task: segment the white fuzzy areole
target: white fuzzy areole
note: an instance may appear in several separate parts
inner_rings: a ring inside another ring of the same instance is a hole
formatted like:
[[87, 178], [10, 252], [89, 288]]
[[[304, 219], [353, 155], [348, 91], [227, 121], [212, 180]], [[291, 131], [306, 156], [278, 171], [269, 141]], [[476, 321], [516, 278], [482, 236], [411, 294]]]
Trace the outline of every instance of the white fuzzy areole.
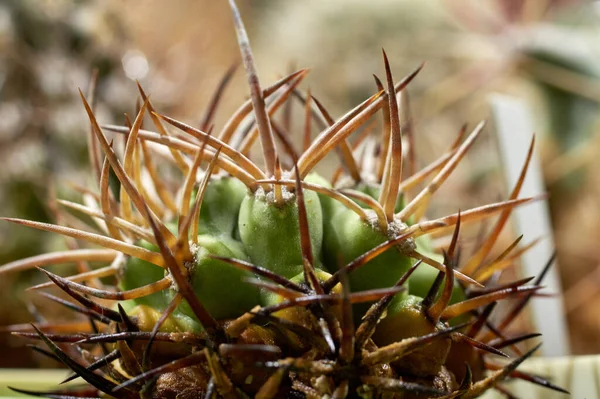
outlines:
[[[281, 187], [282, 191], [282, 197], [283, 201], [276, 203], [275, 199], [275, 195], [273, 190], [266, 192], [263, 187], [259, 187], [253, 194], [256, 199], [264, 201], [274, 205], [282, 206], [280, 205], [295, 201], [297, 195], [284, 185]], [[282, 180], [287, 180], [291, 179], [290, 172], [284, 172], [282, 175]]]
[[[408, 229], [408, 225], [399, 219], [395, 218], [394, 220], [388, 223], [387, 227], [386, 236], [391, 240], [396, 238], [403, 234]], [[413, 238], [410, 237], [400, 242], [395, 246], [404, 254], [410, 254], [416, 250], [416, 244]], [[366, 222], [375, 230], [381, 231], [376, 213], [372, 210], [365, 210], [367, 217]]]

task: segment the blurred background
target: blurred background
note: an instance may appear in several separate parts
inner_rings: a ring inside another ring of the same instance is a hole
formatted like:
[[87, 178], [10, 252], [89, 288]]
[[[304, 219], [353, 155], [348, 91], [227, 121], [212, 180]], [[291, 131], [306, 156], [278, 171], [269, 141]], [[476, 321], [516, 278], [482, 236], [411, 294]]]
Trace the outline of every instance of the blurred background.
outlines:
[[[600, 173], [600, 29], [600, 1], [564, 0], [377, 0], [314, 0], [294, 1], [252, 0], [238, 2], [248, 29], [263, 85], [297, 68], [312, 68], [304, 83], [336, 118], [376, 90], [372, 74], [383, 76], [381, 48], [385, 47], [397, 80], [425, 60], [426, 66], [409, 89], [419, 167], [426, 165], [446, 150], [464, 122], [471, 126], [490, 115], [489, 95], [496, 92], [514, 96], [527, 104], [537, 136], [536, 147], [549, 197], [553, 235], [572, 354], [600, 353], [600, 245]], [[112, 0], [5, 0], [0, 3], [0, 215], [46, 221], [56, 220], [48, 200], [56, 191], [61, 198], [77, 196], [70, 183], [85, 187], [90, 177], [86, 142], [89, 124], [76, 89], [87, 90], [93, 74], [98, 73], [97, 116], [101, 123], [124, 123], [123, 113], [134, 114], [137, 95], [135, 80], [139, 80], [161, 112], [197, 125], [212, 93], [226, 70], [240, 59], [227, 1], [187, 0], [128, 2]], [[477, 144], [473, 152], [437, 196], [431, 217], [500, 200], [508, 195], [493, 127], [489, 131]], [[0, 326], [32, 321], [30, 301], [51, 319], [62, 318], [60, 309], [48, 308], [35, 295], [24, 293], [26, 287], [44, 280], [38, 271], [3, 275], [0, 284]], [[28, 256], [67, 248], [63, 237], [0, 223], [0, 264]], [[54, 366], [58, 364], [21, 348], [24, 340], [0, 333], [0, 367]], [[247, 95], [246, 81], [239, 67], [214, 122], [220, 127]], [[516, 237], [510, 230], [503, 239], [508, 244]], [[60, 274], [73, 266], [54, 266]], [[302, 109], [293, 119], [300, 123]], [[528, 243], [539, 237], [526, 237]]]

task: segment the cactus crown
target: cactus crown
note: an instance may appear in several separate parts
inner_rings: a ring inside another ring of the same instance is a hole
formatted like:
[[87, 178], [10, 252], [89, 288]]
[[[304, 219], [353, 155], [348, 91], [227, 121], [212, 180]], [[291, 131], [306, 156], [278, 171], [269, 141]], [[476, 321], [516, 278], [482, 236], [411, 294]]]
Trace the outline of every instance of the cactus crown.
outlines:
[[[506, 336], [504, 331], [539, 288], [540, 279], [528, 286], [529, 279], [498, 285], [497, 278], [528, 246], [515, 250], [518, 239], [493, 261], [487, 258], [512, 209], [535, 198], [517, 198], [533, 152], [533, 140], [520, 177], [508, 200], [429, 220], [423, 217], [430, 199], [456, 167], [485, 127], [482, 121], [465, 140], [464, 127], [452, 147], [436, 161], [417, 172], [415, 167], [411, 117], [405, 89], [422, 67], [395, 83], [384, 51], [385, 85], [376, 77], [377, 92], [336, 121], [316, 98], [297, 89], [308, 71], [298, 70], [266, 88], [260, 86], [247, 36], [235, 3], [230, 2], [251, 96], [215, 136], [212, 121], [223, 90], [236, 68], [227, 70], [198, 129], [157, 112], [140, 85], [141, 104], [134, 121], [122, 126], [100, 126], [84, 94], [80, 95], [91, 122], [90, 159], [98, 190], [82, 189], [87, 205], [58, 200], [59, 204], [93, 218], [98, 234], [75, 227], [8, 218], [4, 220], [88, 242], [105, 249], [84, 249], [69, 241], [70, 249], [13, 262], [0, 269], [0, 273], [76, 261], [80, 273], [64, 278], [40, 268], [52, 282], [35, 286], [32, 291], [56, 286], [80, 304], [42, 293], [89, 319], [90, 328], [47, 323], [9, 328], [16, 334], [43, 341], [51, 351], [40, 351], [63, 362], [90, 385], [77, 391], [60, 389], [36, 394], [60, 397], [108, 395], [119, 398], [156, 397], [333, 397], [472, 398], [512, 376], [560, 390], [545, 380], [515, 370], [537, 347], [522, 355], [515, 344], [538, 335]], [[494, 228], [473, 256], [459, 265], [460, 227], [499, 214]], [[297, 100], [305, 108], [304, 150], [298, 154], [288, 135], [289, 123], [280, 124], [271, 118], [278, 109]], [[335, 150], [343, 161], [330, 182], [313, 171], [321, 159]], [[380, 112], [384, 124], [377, 148], [361, 147], [373, 130], [363, 125]], [[489, 319], [497, 300], [519, 298], [513, 308], [495, 325]], [[166, 181], [159, 173], [158, 161], [174, 164], [184, 178], [179, 182]], [[438, 255], [428, 234], [452, 233], [450, 244]], [[247, 154], [258, 137], [262, 147], [263, 170]], [[502, 348], [509, 348], [519, 356], [501, 365], [489, 357], [505, 356]], [[108, 140], [104, 130], [125, 135], [124, 147]], [[104, 277], [115, 276], [118, 290], [104, 284]], [[145, 115], [151, 118], [155, 132], [142, 128]], [[87, 263], [95, 260], [109, 264], [92, 270]], [[311, 125], [318, 125], [322, 131], [311, 140]], [[111, 187], [109, 174], [115, 173], [119, 184]], [[353, 132], [360, 135], [352, 144], [348, 139]], [[177, 133], [168, 132], [167, 125], [177, 128]]]

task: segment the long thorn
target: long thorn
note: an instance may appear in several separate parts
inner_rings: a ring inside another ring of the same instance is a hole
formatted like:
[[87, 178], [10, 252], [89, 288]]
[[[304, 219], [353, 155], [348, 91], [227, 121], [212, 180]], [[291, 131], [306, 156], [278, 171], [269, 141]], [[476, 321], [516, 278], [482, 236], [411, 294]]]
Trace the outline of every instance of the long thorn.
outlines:
[[61, 278], [56, 278], [59, 277], [42, 269], [39, 269], [45, 272], [49, 279], [67, 294], [87, 308], [112, 320], [118, 322], [122, 322], [121, 315], [115, 311], [102, 306], [96, 303], [73, 290], [70, 286], [64, 283], [65, 279]]
[[303, 297], [303, 294], [299, 292], [283, 286], [279, 285], [266, 281], [255, 278], [245, 277], [241, 279], [243, 282], [254, 286], [264, 291], [268, 291], [274, 293], [283, 298], [288, 299], [294, 299], [298, 298]]
[[[439, 262], [429, 257], [415, 251], [408, 255], [414, 258], [421, 260], [425, 263], [435, 268], [439, 271], [444, 272], [446, 271], [446, 266]], [[454, 270], [454, 274], [457, 279], [462, 281], [468, 284], [471, 284], [480, 287], [484, 286], [477, 281], [468, 276], [467, 276], [456, 270]]]
[[[490, 252], [492, 248], [508, 219], [511, 213], [512, 209], [508, 209], [503, 211], [490, 234], [484, 243], [479, 248], [477, 252], [472, 256], [467, 264], [460, 270], [467, 274], [472, 274]], [[517, 199], [526, 176], [527, 171], [531, 161], [535, 144], [535, 134], [532, 138], [526, 158], [517, 181], [513, 189], [509, 198], [510, 200]]]
[[519, 287], [506, 289], [480, 296], [457, 303], [448, 307], [442, 312], [441, 317], [442, 320], [449, 320], [462, 314], [495, 301], [509, 297], [519, 295], [524, 295], [538, 291], [542, 287], [536, 286], [531, 287]]
[[490, 278], [498, 269], [493, 266], [500, 264], [517, 245], [519, 244], [523, 237], [523, 235], [520, 235], [495, 259], [488, 265], [482, 267], [477, 269], [475, 275], [477, 279], [484, 281], [484, 279]]
[[40, 268], [46, 275], [51, 276], [53, 281], [57, 280], [61, 282], [61, 284], [68, 287], [72, 290], [106, 300], [126, 300], [140, 298], [158, 292], [162, 291], [170, 287], [172, 283], [170, 279], [166, 277], [153, 283], [137, 288], [125, 291], [110, 291], [98, 289], [70, 281], [45, 270]]
[[194, 314], [208, 334], [212, 344], [214, 344], [219, 330], [216, 320], [211, 316], [195, 294], [185, 274], [188, 270], [180, 263], [178, 263], [170, 248], [166, 244], [165, 239], [160, 230], [153, 217], [150, 217], [150, 224], [156, 238], [157, 244], [159, 248], [166, 267], [167, 267], [177, 286], [178, 291], [188, 303]]
[[[70, 281], [81, 282], [87, 281], [91, 279], [107, 277], [112, 276], [118, 273], [121, 265], [125, 259], [125, 255], [121, 253], [117, 253], [117, 255], [111, 264], [107, 266], [87, 272], [69, 276], [64, 278]], [[25, 290], [31, 291], [49, 288], [54, 286], [54, 282], [48, 282], [46, 283], [38, 284], [30, 287]]]
[[505, 347], [514, 345], [529, 339], [540, 337], [543, 334], [537, 333], [532, 333], [528, 334], [525, 334], [510, 338], [493, 340], [489, 342], [489, 345], [497, 349], [500, 349]]
[[198, 239], [199, 220], [200, 210], [204, 197], [204, 196], [212, 175], [214, 171], [221, 152], [220, 147], [215, 154], [206, 170], [203, 178], [199, 186], [189, 221], [184, 225], [185, 229], [183, 231], [185, 237], [187, 237], [189, 228], [187, 224], [191, 223], [191, 238], [193, 243], [197, 245]]
[[[349, 143], [347, 139], [345, 139], [340, 141], [340, 145], [337, 149], [338, 154], [342, 162], [342, 166], [348, 173], [355, 183], [361, 182], [360, 170], [355, 160]], [[309, 94], [306, 103], [310, 105], [310, 99], [312, 98], [315, 104], [326, 122], [326, 126], [333, 126], [335, 122], [321, 102]], [[310, 146], [310, 140], [307, 147], [305, 147], [305, 152]]]
[[[123, 169], [128, 176], [134, 176], [133, 170], [134, 152], [137, 146], [138, 135], [149, 100], [149, 96], [144, 102], [138, 113], [136, 118], [128, 134], [123, 159]], [[131, 201], [127, 193], [126, 185], [122, 184], [121, 186], [120, 199], [121, 214], [125, 220], [131, 220]]]
[[[97, 140], [95, 137], [91, 124], [88, 133], [88, 151], [90, 166], [98, 183], [100, 179], [101, 163]], [[95, 111], [97, 99], [98, 70], [98, 69], [94, 67], [87, 91], [87, 97], [91, 99], [91, 108]]]
[[[118, 210], [118, 205], [112, 196], [110, 190], [109, 179], [110, 181], [110, 164], [107, 157], [103, 162], [100, 178], [100, 205], [102, 218], [106, 223], [106, 229], [112, 238], [123, 241], [123, 237], [120, 230], [118, 229], [111, 223], [114, 218], [114, 210]], [[57, 200], [62, 204], [65, 205], [61, 200]], [[80, 207], [83, 205], [76, 204]]]
[[326, 281], [323, 284], [325, 292], [329, 292], [340, 280], [340, 273], [344, 273], [348, 274], [358, 268], [363, 266], [376, 257], [393, 247], [410, 238], [411, 234], [402, 234], [381, 244], [359, 256], [355, 259], [336, 272]]
[[[197, 220], [195, 216], [195, 211], [196, 203], [200, 201], [199, 208], [203, 198], [198, 199], [199, 194], [198, 192], [190, 215], [188, 211], [194, 184], [196, 180], [198, 169], [201, 163], [207, 141], [205, 139], [196, 156], [183, 185], [180, 206], [178, 225], [179, 238], [175, 248], [175, 254], [181, 258], [185, 258], [189, 259], [191, 256], [189, 245], [189, 231], [190, 225], [197, 225]], [[209, 179], [210, 177], [205, 175], [203, 179]], [[214, 158], [210, 163], [214, 163]], [[220, 153], [220, 148], [217, 152]]]
[[208, 255], [209, 257], [229, 264], [237, 268], [251, 272], [257, 275], [268, 279], [284, 287], [303, 293], [308, 293], [308, 291], [299, 285], [296, 284], [282, 276], [262, 267], [254, 265], [246, 261], [242, 260], [214, 255]]
[[[75, 342], [79, 344], [108, 343], [112, 343], [120, 341], [141, 341], [148, 340], [154, 336], [151, 332], [118, 332], [114, 333], [88, 334], [86, 337], [80, 334], [72, 339], [65, 337], [66, 341], [64, 342]], [[156, 341], [179, 344], [185, 344], [193, 346], [200, 346], [206, 343], [206, 336], [193, 333], [175, 333], [167, 332], [163, 333], [159, 332], [152, 338]]]
[[[461, 213], [462, 223], [472, 222], [486, 218], [495, 213], [522, 205], [545, 198], [545, 196], [541, 196], [539, 197], [532, 197], [512, 200], [508, 200], [496, 203], [489, 204], [475, 208], [470, 209]], [[458, 219], [458, 213], [456, 213], [445, 217], [412, 225], [406, 230], [415, 233], [415, 236], [419, 236], [427, 233], [431, 233], [437, 230], [454, 225]]]
[[221, 148], [223, 153], [229, 157], [256, 179], [266, 178], [265, 174], [250, 160], [240, 152], [224, 142], [202, 131], [184, 123], [164, 115], [158, 114], [154, 114], [159, 118], [179, 129], [195, 137], [203, 142], [206, 141], [207, 144], [215, 149]]
[[[243, 119], [251, 112], [253, 107], [252, 100], [248, 99], [236, 112], [234, 112], [223, 128], [218, 136], [219, 139], [225, 143], [228, 143]], [[299, 76], [307, 73], [307, 69], [301, 69], [281, 79], [272, 85], [263, 90], [262, 94], [265, 99], [274, 93], [285, 84], [290, 82]]]
[[561, 387], [556, 385], [544, 378], [540, 376], [518, 370], [515, 370], [508, 375], [512, 378], [517, 378], [558, 392], [570, 395], [569, 391]]
[[[514, 321], [516, 317], [522, 310], [530, 299], [531, 299], [532, 295], [527, 295], [518, 302], [505, 317], [499, 325], [499, 330], [503, 331]], [[556, 252], [554, 252], [544, 267], [542, 271], [534, 281], [534, 285], [540, 284], [554, 262], [556, 257]]]
[[430, 318], [434, 323], [438, 322], [442, 312], [448, 307], [454, 290], [454, 269], [456, 266], [456, 260], [455, 255], [460, 229], [460, 210], [455, 229], [445, 262], [446, 267], [445, 278], [445, 285], [441, 295], [437, 301], [427, 311]]
[[[376, 181], [383, 184], [390, 172], [385, 169], [388, 167], [389, 163], [388, 159], [390, 155], [389, 149], [391, 140], [391, 123], [389, 98], [387, 92], [383, 100], [384, 103], [382, 109], [382, 122], [383, 126], [382, 130], [380, 154], [376, 172]], [[385, 89], [381, 81], [377, 75], [373, 75], [378, 92], [385, 90]], [[388, 185], [382, 184], [382, 194], [389, 188]]]
[[388, 59], [384, 49], [383, 54], [386, 73], [387, 85], [387, 91], [390, 115], [391, 137], [391, 141], [388, 171], [389, 173], [387, 181], [383, 182], [387, 187], [382, 193], [385, 191], [385, 197], [380, 197], [380, 202], [383, 205], [388, 221], [393, 221], [394, 217], [394, 211], [396, 204], [400, 185], [402, 177], [402, 139], [401, 134], [399, 110], [395, 93], [392, 74]]
[[176, 203], [161, 177], [160, 177], [153, 161], [151, 152], [144, 138], [139, 140], [142, 151], [145, 168], [153, 184], [159, 198], [171, 212], [176, 213], [177, 209]]
[[474, 297], [490, 293], [496, 291], [500, 289], [505, 289], [518, 287], [524, 285], [528, 283], [534, 279], [534, 277], [529, 277], [514, 281], [503, 284], [499, 286], [489, 286], [483, 289], [476, 290], [472, 289], [468, 292], [469, 297]]
[[165, 309], [153, 327], [150, 337], [146, 346], [143, 353], [142, 360], [142, 369], [147, 370], [149, 366], [150, 362], [150, 354], [152, 346], [155, 340], [159, 330], [164, 323], [170, 316], [179, 305], [183, 297], [178, 293], [173, 298], [169, 304]]
[[303, 152], [307, 150], [310, 147], [311, 141], [312, 111], [311, 92], [309, 87], [306, 94], [306, 100], [304, 105], [305, 115], [304, 119], [303, 142], [303, 147], [302, 145]]
[[[142, 130], [139, 133], [139, 137], [142, 139], [184, 152], [188, 154], [196, 155], [198, 150], [198, 145], [181, 139], [176, 137], [164, 136], [158, 134], [158, 133]], [[256, 179], [249, 173], [230, 159], [224, 157], [219, 160], [219, 167], [223, 169], [228, 173], [237, 178], [248, 187], [251, 191], [255, 191], [258, 187], [256, 183]], [[125, 133], [127, 129], [120, 126], [107, 125], [102, 127], [108, 130], [118, 133]], [[207, 149], [206, 152], [211, 156], [215, 153]]]
[[479, 396], [490, 387], [496, 385], [500, 381], [504, 379], [520, 365], [524, 361], [531, 356], [541, 345], [541, 343], [521, 357], [514, 360], [503, 368], [484, 379], [474, 383], [467, 393], [466, 393], [460, 398], [468, 399], [472, 399]]
[[212, 123], [213, 118], [223, 94], [227, 86], [231, 80], [239, 64], [235, 63], [228, 68], [223, 76], [220, 81], [213, 95], [210, 100], [207, 108], [201, 119], [200, 126], [200, 130], [206, 130]]
[[[294, 89], [300, 84], [307, 74], [301, 74], [288, 85], [284, 88], [282, 92], [273, 102], [269, 104], [265, 112], [270, 120], [273, 115], [289, 98]], [[258, 125], [256, 125], [244, 135], [242, 140], [238, 147], [241, 153], [248, 154], [255, 141], [260, 135], [260, 130]]]
[[457, 333], [455, 340], [462, 341], [475, 348], [500, 356], [507, 358], [510, 356], [501, 351], [497, 348], [486, 344], [480, 341], [474, 339], [465, 334]]
[[400, 109], [403, 116], [403, 122], [401, 126], [402, 135], [407, 138], [408, 148], [408, 175], [411, 176], [415, 174], [416, 170], [416, 155], [414, 131], [414, 125], [411, 111], [409, 94], [407, 90], [405, 90], [400, 93]]
[[[349, 112], [332, 126], [320, 134], [313, 142], [311, 146], [298, 161], [298, 163], [303, 178], [339, 141], [345, 138], [369, 117], [379, 110], [383, 104], [382, 92], [379, 92], [363, 102]], [[422, 64], [398, 83], [395, 87], [395, 93], [406, 87], [416, 76], [422, 68]], [[337, 138], [337, 142], [332, 140], [335, 135]], [[345, 131], [337, 134], [341, 130]], [[347, 128], [342, 129], [343, 125]]]
[[73, 250], [53, 252], [35, 256], [8, 263], [0, 266], [0, 275], [8, 273], [31, 269], [37, 266], [44, 266], [65, 263], [80, 261], [94, 261], [105, 262], [112, 261], [117, 256], [118, 252], [113, 250], [99, 249], [75, 249]]
[[285, 151], [291, 159], [298, 159], [298, 154], [295, 150], [288, 131], [283, 130], [283, 128], [277, 124], [274, 119], [271, 119], [271, 124], [274, 132], [277, 137], [283, 145]]
[[473, 339], [481, 330], [487, 321], [490, 315], [496, 306], [498, 302], [492, 302], [485, 307], [482, 312], [478, 315], [476, 320], [465, 334]]
[[[62, 205], [87, 215], [107, 222], [107, 227], [115, 227], [123, 230], [131, 235], [141, 238], [153, 243], [154, 237], [150, 231], [136, 224], [115, 216], [108, 216], [104, 213], [98, 211], [89, 207], [74, 202], [63, 200], [57, 200], [58, 203]], [[120, 241], [125, 241], [121, 238], [112, 237]], [[121, 237], [120, 232], [117, 236]]]
[[171, 372], [200, 363], [206, 359], [205, 351], [198, 351], [184, 358], [172, 361], [161, 366], [138, 375], [117, 386], [112, 389], [112, 394], [114, 394], [121, 390], [137, 383], [159, 375]]
[[[93, 371], [106, 366], [112, 362], [120, 358], [121, 356], [120, 352], [116, 349], [97, 360], [85, 368], [89, 371]], [[60, 384], [64, 384], [75, 379], [79, 377], [77, 374], [74, 374], [60, 382]]]
[[[328, 295], [308, 295], [284, 301], [275, 305], [265, 306], [257, 313], [263, 315], [270, 314], [280, 310], [298, 306], [303, 307], [322, 302], [323, 303], [331, 303], [335, 304], [340, 303], [344, 300], [341, 295], [333, 294]], [[351, 293], [349, 299], [352, 304], [377, 301], [383, 297], [396, 294], [405, 291], [407, 287], [392, 287], [388, 288], [376, 289]]]
[[342, 273], [341, 278], [342, 293], [341, 312], [341, 319], [340, 324], [342, 335], [339, 350], [339, 356], [341, 361], [346, 364], [350, 364], [355, 357], [355, 349], [357, 348], [355, 345], [355, 333], [352, 306], [350, 298], [350, 283], [347, 275]]
[[[363, 208], [355, 202], [338, 191], [330, 188], [304, 181], [301, 182], [303, 188], [325, 195], [341, 203], [346, 207], [357, 214], [362, 220], [367, 220], [368, 218]], [[285, 185], [289, 187], [294, 187], [296, 183], [296, 180], [278, 180], [268, 179], [266, 180], [258, 180], [257, 183], [261, 184], [265, 183], [272, 184], [278, 184]]]
[[268, 177], [273, 176], [274, 170], [274, 164], [276, 153], [274, 139], [265, 106], [263, 94], [255, 67], [254, 62], [254, 58], [250, 46], [247, 34], [235, 2], [230, 0], [229, 3], [232, 10], [233, 18], [239, 45], [248, 80], [255, 117], [259, 131], [266, 171]]
[[[355, 345], [358, 352], [360, 354], [364, 345], [373, 334], [378, 323], [381, 317], [393, 299], [392, 294], [381, 299], [370, 307], [356, 331], [356, 341]], [[400, 278], [393, 287], [403, 286], [415, 270], [423, 263], [419, 260], [406, 272]]]
[[460, 146], [458, 150], [431, 182], [408, 204], [395, 216], [401, 220], [405, 220], [418, 210], [419, 208], [423, 207], [431, 196], [449, 176], [453, 171], [469, 149], [470, 149], [475, 140], [483, 130], [485, 122], [481, 121], [464, 143]]
[[[40, 330], [37, 327], [33, 326], [39, 336], [54, 353], [56, 355], [60, 358], [62, 362], [78, 374], [84, 380], [103, 392], [110, 394], [116, 385], [111, 381], [104, 378], [87, 369], [76, 362], [68, 356], [53, 342]], [[116, 397], [126, 397], [130, 395], [122, 395]]]
[[[160, 135], [165, 136], [169, 136], [169, 134], [161, 122], [156, 116], [156, 113], [154, 108], [149, 100], [149, 98], [139, 83], [137, 82], [138, 89], [143, 100], [148, 103], [147, 105], [150, 116], [154, 124]], [[169, 148], [172, 156], [180, 170], [185, 174], [186, 174], [188, 170], [187, 164], [181, 154], [173, 148]]]
[[[301, 178], [296, 161], [294, 160], [295, 185], [296, 193], [296, 199], [298, 210], [298, 215], [300, 235], [301, 249], [302, 257], [307, 260], [310, 267], [314, 269], [315, 262], [312, 250], [311, 237], [309, 229], [309, 224]], [[306, 282], [309, 283], [308, 276], [305, 275]], [[320, 282], [316, 281], [320, 288]]]
[[131, 256], [144, 260], [162, 267], [164, 267], [161, 255], [155, 252], [120, 241], [100, 235], [66, 227], [14, 218], [0, 218], [0, 220], [4, 220], [13, 223], [46, 231], [53, 232], [83, 240], [125, 253]]
[[103, 315], [99, 314], [88, 308], [79, 306], [72, 303], [63, 299], [47, 293], [45, 292], [38, 293], [46, 298], [51, 300], [62, 305], [69, 309], [82, 314], [88, 316], [105, 324], [109, 325], [112, 321], [111, 319]]
[[448, 335], [465, 327], [465, 324], [461, 324], [447, 329], [436, 331], [432, 333], [418, 337], [406, 338], [398, 342], [379, 348], [363, 357], [363, 365], [367, 367], [373, 366], [377, 364], [389, 363], [397, 360], [409, 354], [415, 350], [428, 344], [435, 340], [439, 339]]
[[[114, 171], [122, 185], [124, 186], [138, 211], [143, 215], [146, 220], [150, 219], [152, 215], [144, 199], [136, 188], [130, 178], [126, 173], [113, 150], [109, 144], [84, 96], [80, 90], [80, 95], [89, 118], [91, 122], [95, 133]], [[169, 240], [169, 242], [174, 242], [176, 239], [174, 235], [160, 222], [158, 226], [161, 231]], [[151, 108], [150, 103], [148, 103], [148, 108]]]

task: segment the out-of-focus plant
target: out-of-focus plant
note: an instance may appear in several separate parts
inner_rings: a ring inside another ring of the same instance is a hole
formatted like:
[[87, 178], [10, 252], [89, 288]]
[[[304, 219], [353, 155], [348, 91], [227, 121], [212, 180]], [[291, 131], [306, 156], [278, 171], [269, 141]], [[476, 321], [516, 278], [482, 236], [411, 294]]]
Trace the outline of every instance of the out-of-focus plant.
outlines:
[[[119, 50], [113, 45], [122, 33], [116, 15], [101, 2], [87, 1], [48, 1], [8, 0], [0, 4], [0, 187], [0, 206], [5, 214], [21, 214], [47, 221], [53, 219], [52, 210], [45, 205], [47, 195], [53, 184], [53, 175], [59, 172], [73, 181], [79, 180], [77, 170], [87, 163], [85, 117], [72, 93], [79, 86], [86, 89], [94, 72], [101, 79], [109, 80], [121, 66]], [[64, 240], [49, 240], [36, 232], [9, 232], [5, 225], [0, 230], [0, 263], [34, 253], [40, 248], [48, 249], [65, 245]], [[31, 275], [15, 280], [11, 277], [2, 281], [2, 322], [23, 322], [28, 317], [19, 294]], [[103, 86], [96, 97], [98, 112], [108, 116], [123, 104], [114, 102], [113, 91]], [[26, 365], [31, 360], [21, 355], [17, 357], [3, 356], [2, 359], [12, 358], [11, 366]], [[10, 338], [1, 342], [11, 343]]]

